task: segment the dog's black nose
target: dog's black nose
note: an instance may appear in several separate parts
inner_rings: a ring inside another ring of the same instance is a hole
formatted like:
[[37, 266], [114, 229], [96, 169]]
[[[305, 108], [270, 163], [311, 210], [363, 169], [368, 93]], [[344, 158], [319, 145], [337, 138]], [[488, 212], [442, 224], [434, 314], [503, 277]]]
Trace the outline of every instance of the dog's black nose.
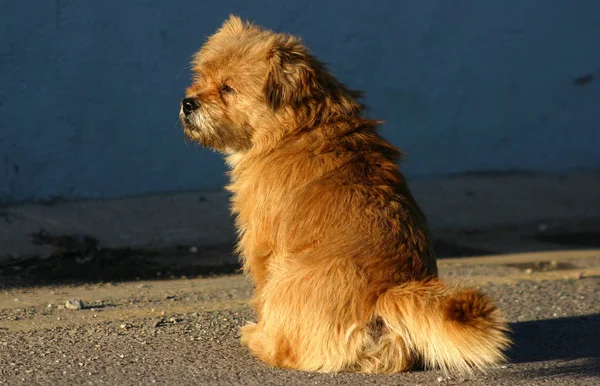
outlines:
[[182, 109], [184, 113], [186, 116], [199, 107], [199, 104], [196, 98], [184, 98], [182, 101]]

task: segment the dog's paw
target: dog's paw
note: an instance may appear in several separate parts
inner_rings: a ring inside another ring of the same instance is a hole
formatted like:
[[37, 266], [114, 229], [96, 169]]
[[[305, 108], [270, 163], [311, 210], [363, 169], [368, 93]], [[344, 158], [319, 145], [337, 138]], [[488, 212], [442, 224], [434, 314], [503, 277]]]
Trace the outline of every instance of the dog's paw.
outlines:
[[244, 326], [240, 327], [241, 343], [246, 346], [249, 346], [253, 336], [256, 334], [257, 327], [256, 323], [252, 322], [247, 322]]

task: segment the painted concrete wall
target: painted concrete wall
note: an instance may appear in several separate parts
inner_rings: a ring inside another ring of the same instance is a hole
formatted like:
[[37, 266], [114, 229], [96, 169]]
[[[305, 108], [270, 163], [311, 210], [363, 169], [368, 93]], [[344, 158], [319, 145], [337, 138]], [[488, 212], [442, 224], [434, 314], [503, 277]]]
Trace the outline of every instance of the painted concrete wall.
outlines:
[[412, 178], [423, 178], [461, 172], [514, 170], [555, 171], [600, 167], [600, 2], [596, 0], [416, 1], [369, 1], [349, 0], [311, 1], [182, 0], [24, 1], [0, 0], [0, 199], [6, 201], [53, 198], [101, 198], [157, 192], [222, 187], [225, 167], [219, 155], [185, 144], [177, 121], [178, 103], [189, 78], [188, 58], [231, 12], [273, 29], [299, 34], [346, 84], [365, 90], [371, 115], [388, 121], [382, 133], [409, 154], [403, 170]]

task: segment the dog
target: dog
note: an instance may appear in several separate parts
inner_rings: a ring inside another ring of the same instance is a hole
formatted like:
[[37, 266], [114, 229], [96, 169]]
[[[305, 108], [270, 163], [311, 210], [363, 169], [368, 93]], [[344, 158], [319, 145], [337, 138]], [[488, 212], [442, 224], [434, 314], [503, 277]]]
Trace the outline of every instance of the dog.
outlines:
[[241, 342], [257, 359], [276, 367], [314, 372], [395, 373], [420, 367], [440, 369], [448, 373], [472, 373], [506, 361], [505, 351], [512, 343], [507, 323], [490, 298], [474, 289], [447, 285], [440, 281], [428, 223], [398, 166], [403, 153], [377, 134], [382, 122], [365, 117], [360, 92], [347, 88], [313, 55], [297, 36], [278, 33], [231, 15], [192, 58], [193, 79], [180, 105], [180, 117], [186, 138], [223, 154], [229, 167], [231, 206], [239, 236], [237, 247], [244, 273], [251, 278], [255, 287], [251, 304], [258, 320], [241, 327]]

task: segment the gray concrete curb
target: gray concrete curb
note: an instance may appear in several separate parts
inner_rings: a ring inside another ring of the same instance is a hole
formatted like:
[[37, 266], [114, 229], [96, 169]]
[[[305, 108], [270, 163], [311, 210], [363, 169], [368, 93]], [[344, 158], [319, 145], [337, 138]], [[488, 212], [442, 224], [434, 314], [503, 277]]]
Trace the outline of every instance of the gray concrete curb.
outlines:
[[[22, 204], [0, 209], [0, 260], [50, 255], [56, 248], [32, 243], [32, 235], [43, 230], [53, 235], [88, 235], [98, 240], [102, 247], [159, 249], [180, 245], [201, 247], [231, 244], [235, 239], [233, 221], [228, 211], [228, 193], [220, 192], [188, 192], [108, 200], [61, 202], [53, 204]], [[465, 175], [442, 179], [411, 182], [411, 189], [427, 215], [434, 232], [449, 230], [479, 230], [502, 226], [532, 224], [544, 222], [600, 219], [600, 171], [557, 174], [491, 174]]]

